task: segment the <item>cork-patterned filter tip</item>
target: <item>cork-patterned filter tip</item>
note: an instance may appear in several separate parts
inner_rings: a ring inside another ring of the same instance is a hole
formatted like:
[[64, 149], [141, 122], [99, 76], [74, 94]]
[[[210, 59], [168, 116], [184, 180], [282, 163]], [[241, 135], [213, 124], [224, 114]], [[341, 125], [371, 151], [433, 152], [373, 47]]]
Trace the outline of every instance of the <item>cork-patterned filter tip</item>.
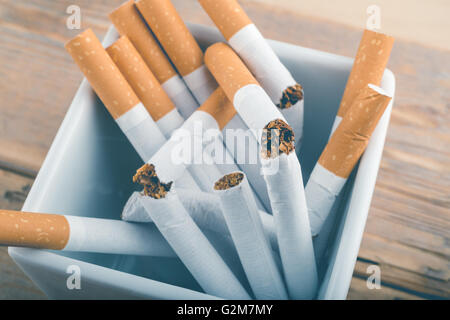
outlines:
[[394, 41], [393, 37], [377, 32], [365, 29], [363, 34], [346, 86], [337, 115], [343, 117], [352, 104], [353, 101], [364, 88], [369, 84], [373, 84], [379, 86], [392, 49]]
[[169, 60], [140, 14], [133, 0], [131, 0], [126, 2], [109, 14], [109, 17], [115, 27], [122, 36], [127, 36], [133, 44], [144, 60], [147, 65], [161, 84], [163, 83], [177, 74]]
[[233, 105], [227, 97], [225, 93], [221, 87], [218, 87], [202, 105], [197, 110], [206, 112], [212, 116], [217, 122], [221, 131], [236, 114], [236, 111]]
[[133, 107], [139, 103], [139, 100], [134, 92], [91, 29], [87, 29], [65, 44], [65, 47], [88, 80], [92, 87], [115, 120]]
[[392, 98], [380, 88], [372, 85], [368, 85], [360, 93], [346, 114], [325, 148], [319, 159], [319, 163], [325, 168], [342, 178], [348, 178], [348, 177], [364, 151], [375, 128]]
[[203, 52], [179, 15], [170, 0], [139, 0], [136, 5], [142, 15], [177, 69], [183, 77], [194, 71], [203, 65]]
[[205, 63], [230, 100], [233, 101], [235, 93], [241, 88], [247, 85], [252, 84], [260, 85], [247, 68], [243, 62], [233, 50], [233, 49], [224, 43], [217, 43], [212, 45], [206, 50], [205, 57]]
[[106, 50], [126, 79], [140, 100], [146, 108], [154, 121], [157, 121], [169, 112], [175, 108], [172, 102], [142, 58], [126, 36], [122, 36], [110, 46]]
[[70, 227], [66, 218], [61, 215], [47, 214], [31, 213], [16, 211], [4, 210], [0, 210], [0, 245], [38, 248], [58, 250], [64, 249], [68, 242], [70, 235]]
[[213, 21], [227, 41], [236, 33], [244, 27], [252, 23], [252, 22], [243, 9], [236, 0], [199, 0], [200, 4], [209, 16]]

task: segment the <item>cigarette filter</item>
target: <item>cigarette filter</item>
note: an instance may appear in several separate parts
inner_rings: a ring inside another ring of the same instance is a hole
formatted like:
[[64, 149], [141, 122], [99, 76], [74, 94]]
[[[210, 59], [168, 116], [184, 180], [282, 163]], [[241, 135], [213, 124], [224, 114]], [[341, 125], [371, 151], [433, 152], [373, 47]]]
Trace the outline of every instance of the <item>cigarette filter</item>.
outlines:
[[313, 237], [319, 233], [326, 218], [329, 214], [332, 208], [334, 202], [366, 147], [370, 137], [391, 99], [382, 89], [370, 84], [364, 88], [354, 100], [352, 105], [345, 114], [345, 116], [326, 146], [312, 172], [306, 187], [306, 194], [312, 231]]
[[239, 255], [241, 261], [253, 292], [256, 298], [265, 300], [272, 299], [279, 300], [288, 298], [287, 294], [280, 271], [275, 263], [275, 259], [261, 221], [256, 204], [245, 176], [242, 172], [234, 172], [223, 177], [215, 183], [214, 188], [219, 196], [222, 211], [227, 225]]
[[[66, 48], [88, 80], [93, 88], [105, 105], [106, 107], [143, 161], [146, 161], [165, 143], [166, 139], [161, 131], [146, 109], [137, 97], [131, 87], [116, 66], [95, 35], [92, 30], [88, 29], [67, 43]], [[179, 185], [186, 185], [198, 189], [190, 175], [186, 173], [179, 180]], [[168, 118], [171, 113], [169, 112], [164, 118]]]
[[114, 220], [52, 214], [32, 213], [16, 211], [0, 210], [0, 245], [26, 247], [57, 250], [116, 254], [139, 255], [170, 257], [175, 257], [175, 253], [161, 235], [159, 231], [152, 225], [135, 224]]
[[152, 220], [183, 263], [206, 293], [214, 295], [219, 297], [231, 299], [250, 299], [250, 297], [244, 288], [202, 232], [194, 222], [171, 187], [172, 182], [164, 183], [155, 175], [150, 177], [140, 169], [132, 179], [144, 186], [144, 194], [149, 196], [142, 200], [143, 205]]
[[140, 15], [135, 5], [133, 0], [126, 2], [109, 14], [109, 18], [122, 36], [127, 36], [140, 55], [182, 115], [186, 118], [198, 107], [198, 103], [193, 97], [183, 80], [179, 76], [173, 67], [166, 55]]
[[65, 47], [86, 77], [95, 91], [126, 136], [140, 156], [144, 161], [148, 160], [151, 156], [165, 140], [164, 136], [161, 132], [124, 77], [105, 50], [90, 28], [77, 36], [68, 42]]
[[362, 38], [360, 42], [353, 66], [348, 79], [336, 118], [333, 125], [332, 132], [333, 133], [360, 92], [366, 88], [368, 84], [372, 84], [379, 86], [393, 46], [394, 38], [385, 34], [365, 29]]
[[163, 134], [168, 138], [174, 130], [181, 126], [184, 121], [183, 117], [179, 114], [174, 105], [158, 81], [130, 41], [126, 36], [122, 36], [106, 50], [128, 82], [153, 119], [157, 124]]
[[[223, 235], [230, 236], [229, 231], [223, 216], [222, 210], [218, 196], [210, 193], [192, 190], [184, 188], [177, 188], [177, 194], [184, 207], [198, 226], [202, 229], [207, 229]], [[127, 201], [122, 211], [122, 220], [132, 222], [143, 222], [148, 223], [152, 222], [151, 218], [145, 210], [141, 202], [143, 195], [138, 192], [134, 192]], [[273, 251], [278, 252], [278, 247], [274, 223], [273, 216], [261, 210], [258, 210], [265, 234], [269, 241]]]
[[283, 116], [267, 94], [259, 84], [241, 60], [229, 46], [223, 43], [216, 43], [208, 48], [205, 54], [205, 62], [206, 64], [229, 99], [233, 104], [236, 110], [248, 127], [254, 131], [257, 141], [261, 141], [261, 136], [262, 130], [267, 123], [276, 119], [281, 119], [285, 121]]
[[196, 99], [201, 104], [207, 99], [217, 86], [217, 84], [205, 66], [203, 60], [203, 52], [177, 12], [170, 0], [138, 0], [136, 5], [140, 12], [179, 72]]
[[[276, 121], [268, 124], [265, 129], [262, 151], [263, 174], [266, 181], [271, 202], [284, 275], [289, 295], [293, 299], [311, 299], [315, 296], [318, 286], [318, 278], [307, 207], [300, 164], [294, 151], [293, 131], [287, 124], [281, 121]], [[280, 141], [275, 146], [273, 142], [276, 138]], [[275, 161], [277, 170], [273, 171]]]
[[294, 130], [297, 139], [297, 143], [300, 143], [303, 131], [303, 113], [304, 95], [302, 86], [297, 83], [289, 71], [281, 62], [278, 57], [249, 18], [236, 0], [198, 0], [204, 9], [219, 29], [229, 44], [237, 53], [245, 63], [249, 69], [255, 76], [258, 81], [287, 120], [289, 124]]

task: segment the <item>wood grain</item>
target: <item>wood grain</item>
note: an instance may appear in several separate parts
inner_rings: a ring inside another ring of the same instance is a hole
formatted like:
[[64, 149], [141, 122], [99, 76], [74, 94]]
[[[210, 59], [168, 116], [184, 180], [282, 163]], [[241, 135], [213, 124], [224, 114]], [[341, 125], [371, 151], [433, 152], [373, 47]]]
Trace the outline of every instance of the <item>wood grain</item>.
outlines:
[[[397, 39], [388, 66], [395, 74], [397, 81], [395, 102], [376, 188], [348, 299], [395, 299], [450, 298], [449, 278], [450, 274], [450, 127], [450, 52], [438, 50]], [[19, 208], [33, 179], [41, 164], [82, 78], [81, 74], [63, 47], [64, 42], [79, 32], [65, 28], [66, 8], [75, 3], [80, 6], [82, 15], [82, 28], [91, 27], [101, 39], [109, 26], [106, 14], [122, 2], [117, 0], [82, 0], [60, 1], [40, 0], [23, 1], [1, 0], [0, 6], [0, 207], [5, 208]], [[362, 31], [250, 1], [241, 1], [245, 9], [266, 37], [351, 57], [355, 54]], [[42, 298], [42, 296], [13, 264], [2, 249], [0, 253], [0, 298]], [[210, 20], [194, 0], [174, 0], [184, 20], [211, 25]], [[368, 290], [365, 284], [366, 270], [371, 263], [381, 267], [382, 290]]]

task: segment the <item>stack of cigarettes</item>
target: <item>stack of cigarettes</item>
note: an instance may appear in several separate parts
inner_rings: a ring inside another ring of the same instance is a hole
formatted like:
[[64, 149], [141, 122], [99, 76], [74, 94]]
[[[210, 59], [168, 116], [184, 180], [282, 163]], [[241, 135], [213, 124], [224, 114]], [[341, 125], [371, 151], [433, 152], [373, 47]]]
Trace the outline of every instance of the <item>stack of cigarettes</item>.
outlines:
[[[339, 194], [364, 151], [373, 132], [392, 98], [379, 87], [393, 44], [393, 38], [373, 31], [365, 30], [349, 77], [329, 140], [315, 166], [305, 187], [303, 180], [301, 165], [297, 154], [303, 134], [303, 89], [279, 59], [236, 0], [198, 0], [228, 42], [216, 43], [203, 52], [177, 12], [170, 0], [129, 0], [108, 15], [119, 35], [115, 41], [104, 46], [89, 28], [68, 42], [65, 47], [91, 86], [144, 163], [131, 178], [144, 189], [132, 194], [122, 211], [122, 221], [52, 214], [0, 210], [0, 244], [57, 250], [180, 258], [205, 293], [228, 299], [314, 299], [320, 285], [314, 236], [328, 236], [327, 228], [322, 228]], [[233, 145], [227, 137], [245, 135], [244, 145]], [[254, 156], [254, 163], [240, 163], [242, 154]]]

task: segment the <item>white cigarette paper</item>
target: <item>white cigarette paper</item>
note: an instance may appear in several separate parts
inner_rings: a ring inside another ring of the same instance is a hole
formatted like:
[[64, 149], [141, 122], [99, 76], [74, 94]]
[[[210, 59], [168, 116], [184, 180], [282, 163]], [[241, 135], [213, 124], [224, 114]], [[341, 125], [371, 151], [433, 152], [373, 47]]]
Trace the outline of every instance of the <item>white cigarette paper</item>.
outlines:
[[175, 75], [161, 84], [163, 88], [175, 105], [185, 120], [197, 109], [199, 105], [186, 85], [179, 75]]
[[236, 0], [199, 0], [200, 3], [227, 40], [229, 45], [234, 49], [247, 66], [270, 97], [273, 103], [279, 107], [279, 109], [293, 129], [297, 138], [297, 145], [301, 142], [303, 130], [303, 109], [304, 99], [303, 88], [295, 80], [289, 71], [283, 64], [256, 27], [248, 17], [242, 8]]
[[292, 299], [313, 299], [318, 287], [318, 277], [311, 233], [310, 225], [300, 164], [294, 151], [293, 134], [292, 130], [286, 123], [279, 121], [273, 121], [266, 126], [262, 147], [262, 155], [263, 174], [266, 181], [271, 202], [282, 264], [289, 295]]
[[275, 259], [261, 221], [256, 204], [247, 181], [244, 174], [240, 172], [236, 172], [225, 176], [215, 183], [215, 193], [219, 195], [222, 211], [227, 225], [243, 266], [253, 292], [256, 298], [262, 300], [273, 300], [288, 299], [287, 294], [280, 271], [275, 263]]
[[297, 159], [295, 154], [287, 155], [283, 154], [278, 157], [278, 160], [262, 160], [263, 164], [263, 171], [266, 164], [270, 168], [272, 164], [267, 163], [273, 161], [279, 161], [278, 166], [279, 166], [278, 173], [274, 174], [270, 173], [265, 175], [271, 201], [276, 229], [278, 242], [284, 273], [289, 294], [292, 299], [310, 299], [315, 296], [318, 284], [318, 278], [307, 209], [303, 186], [303, 181]]
[[[226, 149], [221, 138], [218, 123], [211, 114], [200, 110], [197, 110], [186, 120], [179, 130], [176, 130], [166, 144], [164, 144], [148, 162], [156, 166], [158, 174], [163, 181], [176, 181], [187, 170], [191, 173], [200, 189], [207, 192], [211, 192], [213, 183], [223, 175], [220, 169], [221, 164], [216, 165], [210, 155], [205, 151], [209, 142], [205, 137], [205, 131], [210, 130], [214, 130], [216, 134], [215, 139], [220, 139], [214, 145], [219, 147], [229, 160], [228, 164], [222, 165], [229, 169], [239, 170]], [[266, 208], [257, 197], [258, 208], [262, 209]], [[196, 158], [200, 156], [199, 163], [196, 163]]]
[[178, 256], [205, 292], [205, 293], [228, 299], [250, 299], [250, 297], [244, 288], [202, 232], [194, 222], [185, 209], [174, 192], [169, 191], [164, 198], [158, 199], [147, 197], [143, 202], [145, 208], [162, 234]]
[[[223, 215], [219, 199], [217, 195], [210, 193], [181, 188], [177, 188], [177, 195], [185, 208], [191, 216], [196, 224], [202, 229], [208, 229], [217, 233], [229, 236], [230, 234]], [[143, 222], [148, 223], [152, 222], [151, 218], [145, 210], [141, 202], [143, 195], [138, 192], [134, 192], [127, 201], [122, 211], [122, 220], [132, 222]], [[264, 231], [272, 247], [273, 251], [278, 252], [278, 246], [275, 228], [273, 220], [273, 216], [259, 209], [258, 212], [262, 223]]]
[[0, 210], [0, 245], [4, 245], [50, 249], [66, 251], [87, 252], [113, 254], [138, 255], [168, 257], [176, 257], [174, 252], [154, 225], [145, 225], [114, 220], [76, 216], [36, 213], [32, 213], [16, 211]]

